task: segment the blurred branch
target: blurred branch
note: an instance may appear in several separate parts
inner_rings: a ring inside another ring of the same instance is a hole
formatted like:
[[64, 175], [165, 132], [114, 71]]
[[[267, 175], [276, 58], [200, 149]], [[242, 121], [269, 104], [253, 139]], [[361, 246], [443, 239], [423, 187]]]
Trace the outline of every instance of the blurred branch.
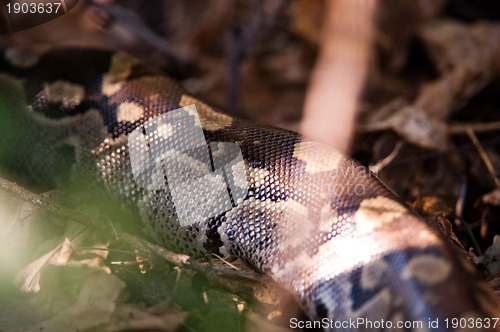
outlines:
[[393, 161], [397, 156], [401, 150], [404, 145], [404, 142], [400, 140], [396, 144], [393, 150], [389, 155], [384, 158], [380, 160], [375, 164], [370, 166], [369, 168], [372, 173], [377, 174]]
[[376, 0], [363, 1], [359, 0], [335, 0], [327, 3], [322, 40], [322, 46], [306, 97], [301, 132], [304, 136], [326, 143], [343, 151], [347, 151], [351, 140], [359, 99], [364, 83], [372, 39], [373, 19], [377, 4]]
[[[475, 145], [471, 143], [459, 146], [442, 151], [435, 151], [414, 156], [402, 159], [396, 160], [387, 165], [384, 169], [390, 169], [400, 167], [406, 167], [409, 165], [430, 160], [435, 159], [441, 158], [449, 155], [453, 153], [458, 153], [475, 149]], [[500, 137], [496, 137], [491, 139], [485, 140], [481, 142], [482, 146], [495, 146], [500, 144]]]
[[497, 188], [500, 188], [500, 181], [497, 176], [497, 174], [490, 159], [478, 139], [473, 130], [469, 127], [466, 132], [470, 139], [473, 143], [488, 171], [492, 177]]
[[101, 221], [95, 220], [83, 214], [65, 208], [59, 204], [56, 203], [52, 200], [36, 194], [10, 181], [0, 178], [0, 188], [16, 196], [20, 199], [29, 203], [36, 207], [64, 218], [72, 220], [84, 226], [98, 230], [111, 232], [112, 231], [108, 224]]
[[480, 22], [472, 24], [464, 24], [459, 22], [447, 20], [440, 20], [428, 23], [421, 28], [420, 37], [424, 44], [429, 55], [442, 75], [437, 79], [427, 83], [422, 86], [418, 95], [413, 104], [417, 108], [422, 109], [433, 118], [440, 120], [447, 119], [452, 112], [463, 107], [473, 97], [499, 75], [500, 71], [500, 23]]

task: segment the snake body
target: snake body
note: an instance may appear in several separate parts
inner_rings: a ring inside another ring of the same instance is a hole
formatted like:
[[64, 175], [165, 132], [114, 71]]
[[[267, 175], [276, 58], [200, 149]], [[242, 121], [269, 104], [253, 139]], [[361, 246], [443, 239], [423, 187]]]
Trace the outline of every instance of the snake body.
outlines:
[[[312, 319], [330, 318], [337, 322], [347, 322], [361, 318], [372, 322], [391, 321], [394, 330], [398, 322], [422, 321], [422, 331], [429, 330], [428, 322], [439, 319], [441, 325], [432, 331], [452, 330], [443, 323], [445, 318], [486, 319], [498, 317], [500, 310], [491, 290], [485, 282], [478, 281], [474, 267], [460, 257], [423, 221], [373, 175], [357, 162], [325, 145], [307, 140], [292, 132], [259, 125], [227, 116], [188, 94], [179, 84], [125, 54], [78, 50], [52, 51], [41, 54], [7, 49], [0, 60], [0, 101], [4, 112], [0, 116], [0, 140], [1, 166], [20, 177], [47, 188], [60, 180], [61, 175], [90, 179], [100, 188], [126, 202], [140, 215], [147, 233], [157, 241], [180, 251], [195, 255], [211, 251], [244, 259], [259, 271], [267, 274], [295, 296], [305, 312]], [[159, 152], [153, 148], [158, 141], [167, 142], [183, 127], [152, 125], [156, 119], [174, 110], [194, 104], [200, 119], [193, 122], [203, 131], [213, 164], [225, 148], [237, 147], [229, 159], [220, 161], [221, 166], [236, 160], [223, 176], [197, 160], [197, 151], [178, 145], [191, 139], [190, 135], [182, 136], [181, 142], [168, 147], [175, 164], [168, 164], [167, 177], [157, 176], [158, 168], [142, 166], [143, 173], [134, 172], [132, 163], [158, 161]], [[232, 187], [231, 204], [204, 218], [194, 213], [181, 221], [180, 205], [207, 201], [216, 195], [213, 188], [222, 183], [222, 189]], [[181, 178], [204, 177], [211, 185], [173, 203], [172, 175]], [[372, 325], [344, 325], [337, 330], [377, 330]], [[143, 139], [148, 143], [132, 149], [130, 145]], [[417, 330], [413, 324], [399, 330]], [[232, 158], [240, 152], [243, 160]], [[138, 141], [130, 140], [135, 134]]]

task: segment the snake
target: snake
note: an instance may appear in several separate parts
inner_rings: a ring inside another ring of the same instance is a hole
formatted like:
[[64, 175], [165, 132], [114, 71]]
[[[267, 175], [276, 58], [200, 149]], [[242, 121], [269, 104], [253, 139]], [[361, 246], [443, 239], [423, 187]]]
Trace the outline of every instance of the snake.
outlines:
[[[254, 269], [270, 277], [295, 297], [303, 310], [312, 321], [328, 321], [327, 330], [350, 331], [403, 330], [446, 331], [467, 327], [473, 330], [500, 331], [494, 320], [500, 313], [499, 304], [488, 284], [478, 277], [476, 268], [456, 252], [454, 248], [363, 165], [323, 143], [311, 141], [293, 132], [231, 117], [190, 94], [174, 80], [127, 54], [84, 49], [68, 49], [39, 51], [9, 47], [2, 51], [0, 62], [0, 167], [6, 173], [42, 188], [64, 185], [72, 180], [93, 184], [104, 193], [123, 202], [124, 208], [136, 211], [145, 234], [166, 247], [195, 256], [214, 252], [226, 257], [238, 257], [249, 263]], [[451, 326], [451, 319], [465, 324]]]

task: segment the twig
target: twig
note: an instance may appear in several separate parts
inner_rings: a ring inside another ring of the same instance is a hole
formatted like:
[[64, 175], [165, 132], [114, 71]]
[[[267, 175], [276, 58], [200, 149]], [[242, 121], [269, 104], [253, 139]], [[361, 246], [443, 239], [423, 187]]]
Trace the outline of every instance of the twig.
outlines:
[[228, 261], [222, 257], [214, 253], [210, 254], [215, 257], [221, 261], [228, 265], [234, 269], [240, 271], [241, 269], [237, 267], [233, 264]]
[[210, 269], [211, 269], [219, 273], [222, 273], [226, 275], [235, 276], [242, 278], [258, 281], [262, 281], [264, 276], [254, 271], [248, 270], [236, 270], [231, 267], [218, 265], [210, 265]]
[[[465, 144], [452, 149], [450, 149], [443, 151], [431, 152], [407, 158], [403, 159], [397, 160], [386, 166], [386, 169], [390, 169], [398, 167], [403, 167], [412, 164], [426, 161], [443, 157], [453, 153], [461, 152], [474, 149], [475, 145], [471, 143], [469, 144]], [[491, 139], [482, 141], [482, 146], [489, 146], [496, 145], [500, 143], [500, 137], [496, 137]]]
[[173, 252], [165, 248], [158, 245], [152, 243], [146, 240], [138, 238], [125, 232], [125, 235], [124, 239], [126, 239], [132, 243], [136, 243], [138, 246], [142, 246], [147, 247], [148, 251], [152, 252], [170, 262], [176, 265], [192, 265], [196, 263], [190, 256]]
[[484, 132], [491, 131], [500, 130], [500, 121], [495, 121], [497, 122], [482, 123], [468, 124], [460, 124], [450, 125], [448, 129], [448, 134], [453, 135], [466, 134], [468, 129], [468, 128], [477, 133], [478, 132]]
[[88, 247], [80, 246], [74, 251], [84, 251], [88, 250], [97, 251], [106, 251], [110, 252], [127, 254], [132, 255], [134, 254], [134, 252], [129, 250], [113, 249], [108, 248], [92, 247]]
[[186, 68], [187, 64], [175, 55], [170, 44], [166, 40], [143, 24], [136, 16], [132, 15], [121, 6], [117, 4], [108, 4], [104, 5], [91, 1], [92, 5], [101, 9], [116, 20], [131, 33], [137, 36], [147, 44], [162, 54], [170, 68], [174, 69], [179, 72]]
[[86, 227], [109, 232], [110, 228], [107, 224], [89, 217], [83, 214], [68, 209], [40, 195], [33, 193], [14, 183], [0, 177], [0, 188], [1, 188], [13, 194], [23, 200], [32, 204], [36, 207], [64, 218], [72, 220]]
[[390, 164], [399, 153], [401, 149], [404, 145], [404, 141], [398, 141], [393, 150], [389, 155], [384, 158], [380, 160], [375, 164], [369, 167], [370, 171], [375, 174], [377, 174], [389, 164]]
[[149, 253], [153, 252], [171, 262], [177, 265], [182, 265], [187, 263], [189, 256], [174, 253], [135, 236], [108, 226], [109, 224], [92, 218], [78, 212], [66, 208], [37, 194], [33, 193], [10, 181], [0, 178], [0, 188], [4, 189], [25, 201], [30, 203], [39, 208], [63, 218], [71, 220], [88, 228], [107, 232], [110, 234], [115, 234], [120, 238], [145, 252]]
[[492, 177], [494, 181], [497, 188], [500, 188], [500, 181], [496, 175], [496, 173], [490, 160], [476, 136], [473, 130], [469, 127], [466, 127], [466, 132], [469, 137], [473, 143], [482, 159], [485, 165]]

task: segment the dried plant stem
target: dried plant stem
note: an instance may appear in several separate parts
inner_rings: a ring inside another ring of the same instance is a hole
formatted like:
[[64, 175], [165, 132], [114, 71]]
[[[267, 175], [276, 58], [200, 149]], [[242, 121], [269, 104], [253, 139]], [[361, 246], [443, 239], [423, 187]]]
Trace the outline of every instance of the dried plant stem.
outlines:
[[466, 132], [469, 137], [475, 146], [485, 165], [489, 172], [493, 178], [494, 181], [497, 188], [500, 188], [500, 181], [496, 175], [496, 173], [492, 164], [488, 156], [481, 145], [478, 139], [473, 130], [469, 127], [466, 127]]
[[401, 150], [404, 145], [404, 141], [398, 141], [393, 150], [389, 155], [384, 158], [380, 160], [375, 164], [369, 167], [371, 172], [375, 174], [377, 174], [395, 159]]
[[497, 122], [482, 123], [466, 124], [462, 124], [450, 125], [448, 131], [449, 134], [452, 135], [466, 134], [468, 130], [468, 128], [472, 130], [472, 131], [476, 133], [479, 132], [484, 132], [491, 131], [500, 130], [500, 121], [495, 121]]

